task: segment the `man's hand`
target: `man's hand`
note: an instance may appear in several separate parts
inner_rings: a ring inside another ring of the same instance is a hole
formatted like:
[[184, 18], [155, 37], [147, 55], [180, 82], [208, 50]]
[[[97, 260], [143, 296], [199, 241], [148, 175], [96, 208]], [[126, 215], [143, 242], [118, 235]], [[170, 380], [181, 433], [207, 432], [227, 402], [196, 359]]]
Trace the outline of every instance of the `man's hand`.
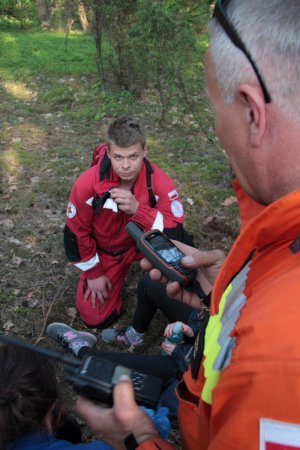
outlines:
[[139, 205], [139, 203], [132, 192], [130, 190], [126, 190], [118, 188], [115, 188], [111, 190], [111, 197], [117, 204], [119, 209], [124, 212], [128, 215], [132, 215], [136, 212]]
[[152, 421], [149, 417], [135, 402], [133, 386], [130, 378], [123, 375], [113, 391], [114, 404], [112, 408], [106, 408], [97, 404], [93, 403], [85, 398], [79, 397], [76, 404], [77, 413], [84, 419], [97, 438], [106, 442], [114, 448], [122, 450], [125, 449], [124, 441], [127, 436], [132, 433], [139, 444], [148, 439], [160, 437]]
[[112, 290], [112, 285], [110, 280], [104, 275], [103, 275], [98, 278], [94, 279], [87, 279], [87, 287], [84, 298], [86, 302], [90, 296], [91, 301], [94, 308], [96, 307], [96, 301], [99, 300], [102, 305], [104, 305], [106, 300], [110, 297], [109, 296], [108, 290]]
[[[209, 294], [211, 291], [215, 280], [225, 259], [225, 255], [221, 250], [201, 251], [177, 241], [173, 241], [175, 244], [186, 256], [182, 258], [182, 264], [189, 269], [197, 269], [197, 275], [196, 277], [205, 293]], [[188, 304], [194, 308], [201, 309], [201, 305], [199, 301], [199, 297], [194, 293], [181, 288], [180, 284], [177, 282], [170, 282], [158, 269], [154, 269], [150, 262], [145, 258], [141, 260], [141, 265], [144, 270], [150, 270], [150, 277], [155, 281], [159, 281], [167, 285], [167, 294], [171, 297], [184, 303]]]

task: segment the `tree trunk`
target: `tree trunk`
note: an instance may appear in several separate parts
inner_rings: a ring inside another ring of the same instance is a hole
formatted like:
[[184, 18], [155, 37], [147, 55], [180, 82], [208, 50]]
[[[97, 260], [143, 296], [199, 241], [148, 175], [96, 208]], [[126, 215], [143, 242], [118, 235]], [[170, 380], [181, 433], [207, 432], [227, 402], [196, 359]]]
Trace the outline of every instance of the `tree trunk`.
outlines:
[[86, 32], [88, 31], [90, 27], [86, 11], [85, 7], [82, 1], [80, 0], [78, 2], [78, 13], [82, 28], [84, 32]]
[[38, 16], [40, 24], [42, 28], [49, 28], [50, 24], [50, 11], [49, 6], [47, 0], [36, 0]]
[[74, 21], [74, 9], [72, 0], [65, 0], [65, 13], [66, 17], [67, 27], [68, 32], [69, 32], [73, 29], [72, 28]]

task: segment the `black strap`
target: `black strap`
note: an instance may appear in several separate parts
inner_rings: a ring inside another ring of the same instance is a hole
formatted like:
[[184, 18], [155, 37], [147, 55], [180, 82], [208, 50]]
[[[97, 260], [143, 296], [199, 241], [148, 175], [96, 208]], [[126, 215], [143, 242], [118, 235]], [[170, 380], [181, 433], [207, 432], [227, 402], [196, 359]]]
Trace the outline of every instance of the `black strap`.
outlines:
[[106, 152], [100, 164], [100, 172], [99, 177], [101, 182], [102, 181], [109, 178], [111, 163], [111, 161]]
[[153, 209], [156, 205], [156, 199], [153, 192], [152, 183], [152, 179], [151, 174], [154, 173], [153, 169], [149, 161], [145, 158], [144, 157], [144, 162], [146, 166], [146, 176], [147, 186], [150, 204]]
[[[156, 207], [156, 201], [152, 186], [152, 176], [151, 176], [154, 172], [154, 171], [149, 161], [145, 158], [144, 157], [144, 161], [146, 168], [146, 180], [149, 199], [152, 208]], [[106, 152], [100, 164], [100, 172], [99, 177], [101, 182], [102, 181], [109, 178], [110, 175], [111, 161]]]

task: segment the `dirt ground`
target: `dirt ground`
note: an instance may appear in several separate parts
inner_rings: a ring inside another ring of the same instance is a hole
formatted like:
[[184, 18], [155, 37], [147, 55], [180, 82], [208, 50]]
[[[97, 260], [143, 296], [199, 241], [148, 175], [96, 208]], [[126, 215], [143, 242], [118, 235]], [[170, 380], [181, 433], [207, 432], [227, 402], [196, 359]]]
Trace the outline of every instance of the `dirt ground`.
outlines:
[[[90, 124], [86, 121], [70, 121], [63, 112], [57, 109], [49, 113], [37, 107], [39, 91], [43, 85], [37, 80], [32, 89], [38, 94], [25, 96], [21, 100], [8, 94], [3, 85], [0, 92], [1, 108], [2, 134], [0, 138], [0, 149], [3, 163], [0, 169], [0, 256], [1, 260], [0, 273], [1, 282], [0, 301], [0, 331], [30, 342], [61, 351], [61, 348], [46, 337], [45, 331], [48, 324], [55, 321], [63, 322], [75, 328], [85, 330], [84, 324], [80, 320], [75, 308], [75, 299], [76, 287], [79, 274], [77, 270], [66, 262], [63, 246], [62, 236], [68, 192], [73, 181], [89, 163], [91, 152], [110, 120], [107, 118], [99, 124]], [[236, 233], [236, 224], [215, 215], [204, 223], [197, 238], [197, 245], [206, 242], [209, 235], [209, 247], [221, 247], [227, 252]], [[124, 309], [120, 324], [128, 324], [133, 313], [136, 300], [136, 286], [142, 271], [136, 263], [132, 268], [124, 288]], [[162, 315], [158, 313], [147, 334], [143, 351], [147, 353], [160, 353], [161, 338], [166, 322]], [[180, 442], [175, 422], [171, 435], [171, 441], [180, 449]], [[97, 345], [98, 349], [113, 350], [99, 339]], [[73, 401], [74, 395], [70, 389], [65, 387], [69, 401]], [[91, 438], [89, 432], [83, 427], [85, 439]], [[66, 153], [62, 153], [62, 148], [67, 148]]]

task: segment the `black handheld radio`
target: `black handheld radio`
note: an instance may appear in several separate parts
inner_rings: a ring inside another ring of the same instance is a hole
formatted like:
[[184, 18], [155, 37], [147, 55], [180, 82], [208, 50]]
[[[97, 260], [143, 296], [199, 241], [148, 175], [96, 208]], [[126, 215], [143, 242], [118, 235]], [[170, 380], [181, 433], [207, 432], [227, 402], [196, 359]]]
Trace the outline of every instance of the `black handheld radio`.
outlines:
[[184, 287], [190, 285], [192, 281], [194, 281], [196, 275], [196, 271], [185, 268], [181, 263], [181, 259], [185, 256], [178, 247], [175, 246], [170, 239], [157, 229], [152, 230], [148, 232], [143, 232], [134, 222], [130, 222], [126, 226], [127, 231], [137, 244], [137, 248], [147, 257], [154, 267], [159, 269], [170, 281], [177, 281]]
[[76, 393], [83, 396], [97, 401], [112, 406], [113, 402], [113, 389], [119, 378], [123, 374], [129, 375], [132, 379], [134, 387], [135, 397], [138, 404], [155, 409], [159, 400], [162, 389], [162, 379], [154, 375], [139, 371], [120, 365], [102, 357], [87, 355], [81, 360], [35, 345], [28, 344], [15, 338], [0, 334], [0, 342], [20, 347], [40, 354], [51, 359], [62, 362], [65, 374], [65, 378], [72, 386]]

